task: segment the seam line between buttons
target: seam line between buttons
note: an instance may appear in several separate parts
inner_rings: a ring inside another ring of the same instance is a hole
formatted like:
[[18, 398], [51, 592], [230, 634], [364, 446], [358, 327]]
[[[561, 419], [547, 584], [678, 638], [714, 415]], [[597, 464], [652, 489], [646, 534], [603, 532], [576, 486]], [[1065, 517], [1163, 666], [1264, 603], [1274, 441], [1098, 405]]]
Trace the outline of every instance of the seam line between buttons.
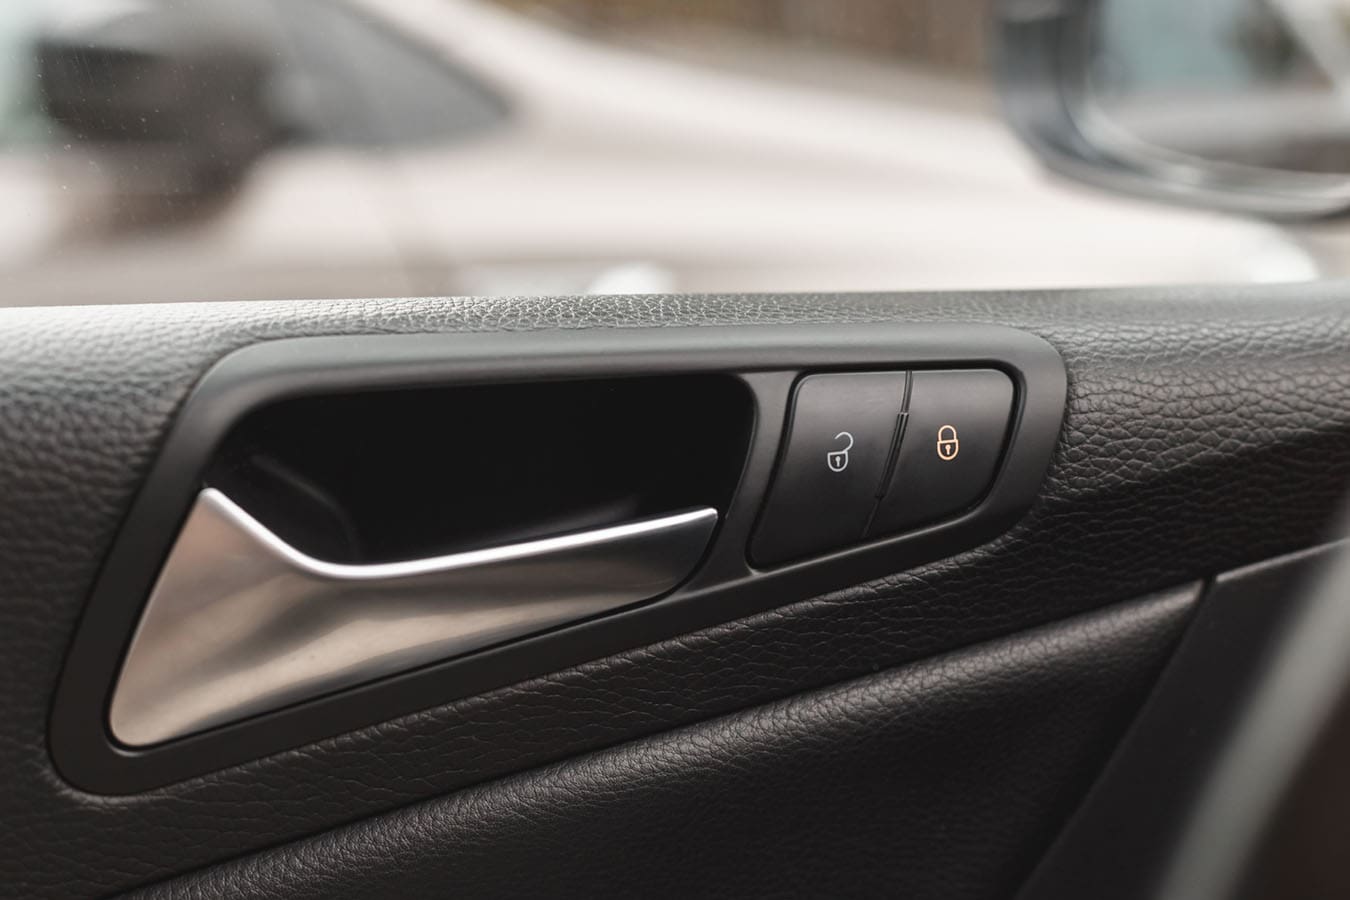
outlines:
[[901, 445], [906, 431], [913, 380], [913, 371], [905, 371], [905, 382], [900, 411], [897, 415], [888, 454], [887, 462], [874, 495], [874, 502], [865, 524], [860, 539], [869, 537], [875, 517], [880, 507], [881, 502], [889, 491], [897, 464]]
[[893, 433], [888, 460], [877, 489], [874, 493], [874, 501], [862, 533], [861, 538], [867, 538], [870, 534], [874, 518], [879, 510], [881, 502], [889, 491], [890, 484], [894, 476], [894, 470], [898, 463], [899, 450], [906, 430], [908, 414], [901, 411], [896, 418], [896, 425]]
[[907, 428], [908, 413], [904, 412], [897, 414], [888, 453], [887, 462], [874, 494], [877, 500], [882, 499], [887, 493], [895, 471], [898, 461], [899, 450]]

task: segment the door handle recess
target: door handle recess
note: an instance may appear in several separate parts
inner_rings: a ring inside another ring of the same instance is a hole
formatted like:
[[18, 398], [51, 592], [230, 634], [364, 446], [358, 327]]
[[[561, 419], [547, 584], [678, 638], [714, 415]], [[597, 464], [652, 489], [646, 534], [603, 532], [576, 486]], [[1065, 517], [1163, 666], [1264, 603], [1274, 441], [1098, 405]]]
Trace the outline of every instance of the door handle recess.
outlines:
[[217, 489], [201, 490], [152, 590], [113, 692], [108, 721], [114, 737], [126, 745], [144, 746], [177, 738], [378, 678], [659, 596], [683, 582], [701, 559], [719, 518], [715, 509], [704, 507], [609, 527], [432, 558], [380, 564], [339, 564], [315, 559], [288, 544]]

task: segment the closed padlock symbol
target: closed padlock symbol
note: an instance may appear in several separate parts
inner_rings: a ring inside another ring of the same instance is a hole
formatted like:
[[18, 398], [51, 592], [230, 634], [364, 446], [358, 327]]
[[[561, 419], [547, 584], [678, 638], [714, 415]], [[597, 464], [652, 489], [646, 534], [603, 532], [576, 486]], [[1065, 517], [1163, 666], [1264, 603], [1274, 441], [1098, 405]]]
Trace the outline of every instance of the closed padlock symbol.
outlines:
[[950, 461], [957, 457], [960, 447], [957, 429], [951, 425], [944, 425], [939, 428], [937, 439], [937, 451], [940, 458], [945, 461]]
[[838, 473], [843, 472], [849, 465], [849, 453], [854, 443], [853, 436], [847, 432], [841, 432], [834, 437], [836, 441], [846, 441], [847, 445], [841, 449], [827, 452], [827, 465], [832, 472]]

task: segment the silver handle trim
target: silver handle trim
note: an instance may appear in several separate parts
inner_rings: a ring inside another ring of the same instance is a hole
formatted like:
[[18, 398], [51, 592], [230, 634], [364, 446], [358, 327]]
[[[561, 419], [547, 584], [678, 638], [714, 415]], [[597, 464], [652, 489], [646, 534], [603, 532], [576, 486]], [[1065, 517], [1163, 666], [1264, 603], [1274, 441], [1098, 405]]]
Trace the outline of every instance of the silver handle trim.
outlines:
[[114, 738], [132, 747], [161, 743], [324, 694], [659, 596], [682, 582], [702, 558], [719, 517], [715, 509], [703, 508], [572, 534], [418, 560], [364, 566], [318, 560], [287, 543], [218, 490], [207, 487], [199, 495], [151, 593], [113, 693], [108, 722]]

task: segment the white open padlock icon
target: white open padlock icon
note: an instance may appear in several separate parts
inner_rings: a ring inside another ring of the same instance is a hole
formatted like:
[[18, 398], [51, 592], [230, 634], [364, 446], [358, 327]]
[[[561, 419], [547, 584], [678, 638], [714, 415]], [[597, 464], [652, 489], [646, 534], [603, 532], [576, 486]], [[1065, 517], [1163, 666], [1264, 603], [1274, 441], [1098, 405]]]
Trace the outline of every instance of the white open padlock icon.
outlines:
[[841, 449], [827, 452], [827, 465], [831, 471], [836, 473], [843, 472], [849, 465], [849, 453], [854, 443], [854, 437], [849, 432], [841, 432], [834, 437], [836, 441], [847, 440], [847, 445]]
[[956, 428], [951, 425], [942, 425], [938, 431], [937, 444], [937, 451], [940, 458], [945, 461], [955, 460], [959, 452], [959, 440]]

